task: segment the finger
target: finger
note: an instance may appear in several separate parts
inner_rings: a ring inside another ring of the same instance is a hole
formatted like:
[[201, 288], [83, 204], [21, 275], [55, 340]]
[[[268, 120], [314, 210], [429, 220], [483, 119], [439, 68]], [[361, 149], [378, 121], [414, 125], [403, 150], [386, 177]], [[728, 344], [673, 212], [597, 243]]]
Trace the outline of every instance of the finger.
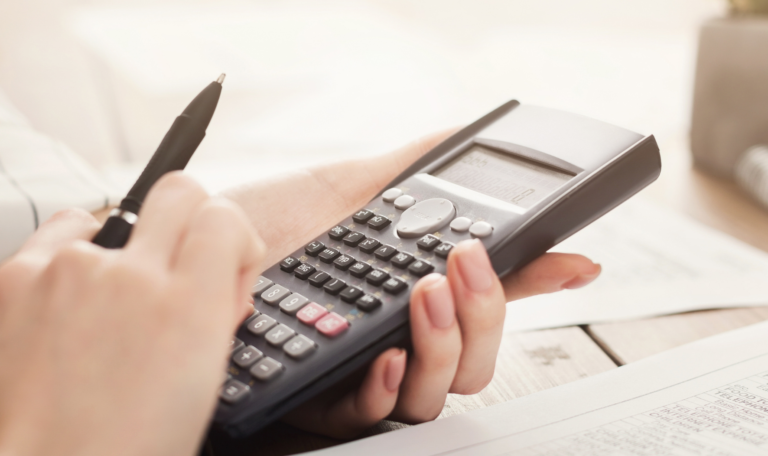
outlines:
[[126, 250], [138, 253], [141, 257], [154, 259], [165, 265], [171, 263], [185, 228], [199, 205], [209, 197], [203, 188], [192, 179], [178, 172], [173, 172], [165, 175], [152, 187], [144, 203], [128, 244]]
[[76, 240], [89, 240], [93, 238], [100, 226], [94, 217], [89, 213], [81, 209], [74, 208], [57, 212], [49, 219], [39, 226], [37, 230], [21, 248], [18, 255], [30, 257], [34, 257], [43, 263], [47, 263], [56, 251]]
[[456, 244], [448, 259], [447, 275], [456, 304], [456, 311], [462, 336], [462, 350], [458, 368], [449, 392], [461, 394], [474, 394], [481, 390], [491, 381], [495, 368], [496, 356], [501, 342], [506, 302], [502, 286], [495, 273], [483, 244], [478, 240], [468, 240]]
[[441, 411], [455, 375], [462, 349], [461, 333], [456, 319], [454, 301], [450, 287], [446, 278], [439, 274], [430, 274], [417, 283], [411, 295], [410, 318], [414, 352], [401, 388], [397, 406], [393, 417], [402, 422], [415, 423], [435, 419]]
[[601, 271], [601, 266], [580, 255], [561, 253], [548, 253], [535, 260], [518, 272], [506, 277], [502, 280], [507, 301], [517, 300], [536, 295], [555, 292], [560, 290], [578, 288], [586, 285], [598, 277]]
[[363, 382], [357, 390], [349, 393], [333, 404], [308, 408], [304, 407], [287, 415], [283, 420], [296, 427], [342, 439], [351, 438], [385, 418], [391, 413], [397, 401], [399, 387], [404, 376], [406, 365], [406, 354], [404, 350], [393, 348], [380, 355], [371, 366]]

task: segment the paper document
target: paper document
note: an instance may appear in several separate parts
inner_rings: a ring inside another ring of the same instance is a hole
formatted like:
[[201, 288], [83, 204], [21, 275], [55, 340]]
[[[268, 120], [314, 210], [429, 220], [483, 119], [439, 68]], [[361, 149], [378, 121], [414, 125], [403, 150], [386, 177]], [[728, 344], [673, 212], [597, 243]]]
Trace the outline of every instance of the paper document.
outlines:
[[498, 405], [311, 453], [317, 455], [410, 455], [513, 455], [536, 456], [614, 455], [652, 456], [659, 455], [706, 456], [768, 455], [768, 321], [696, 342], [608, 372]]
[[634, 198], [554, 248], [553, 251], [583, 254], [602, 265], [602, 275], [586, 288], [543, 295], [508, 304], [505, 328], [507, 332], [640, 318], [711, 308], [768, 305], [768, 254], [760, 250], [701, 224], [680, 213], [665, 208], [641, 198]]

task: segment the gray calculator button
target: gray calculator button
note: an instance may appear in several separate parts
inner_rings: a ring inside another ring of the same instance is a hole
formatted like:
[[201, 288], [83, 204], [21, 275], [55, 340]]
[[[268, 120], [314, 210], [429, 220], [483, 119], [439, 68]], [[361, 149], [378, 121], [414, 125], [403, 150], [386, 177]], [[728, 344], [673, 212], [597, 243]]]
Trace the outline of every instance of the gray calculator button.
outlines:
[[291, 293], [287, 288], [279, 285], [274, 285], [262, 293], [261, 297], [264, 302], [270, 305], [275, 306], [286, 297]]
[[257, 280], [256, 284], [252, 286], [251, 293], [256, 297], [260, 297], [261, 293], [273, 284], [273, 281], [262, 276], [260, 276]]
[[421, 236], [436, 231], [450, 222], [453, 218], [455, 214], [455, 209], [452, 202], [443, 198], [433, 198], [418, 203], [403, 212], [396, 228], [399, 235], [405, 238], [411, 238]]
[[296, 334], [292, 329], [287, 326], [283, 324], [279, 324], [268, 332], [265, 337], [268, 343], [275, 346], [280, 346]]
[[451, 222], [450, 227], [453, 231], [460, 232], [464, 232], [468, 231], [472, 223], [471, 219], [464, 217], [457, 217]]
[[244, 344], [241, 340], [236, 337], [232, 337], [230, 344], [230, 349], [232, 354], [233, 353], [238, 350], [244, 346]]
[[279, 305], [280, 309], [284, 312], [290, 315], [294, 315], [308, 302], [307, 298], [299, 294], [294, 293], [282, 300]]
[[382, 199], [386, 202], [391, 203], [393, 202], [404, 193], [401, 190], [397, 188], [391, 188], [387, 190], [382, 194]]
[[296, 359], [302, 359], [315, 351], [316, 347], [315, 342], [303, 335], [298, 335], [286, 343], [283, 348], [286, 354]]
[[231, 379], [225, 383], [220, 392], [220, 396], [223, 401], [233, 404], [238, 402], [248, 395], [250, 388], [245, 384], [237, 380]]
[[247, 346], [235, 354], [232, 358], [235, 364], [242, 368], [246, 368], [250, 366], [263, 357], [263, 353], [259, 350], [252, 346]]
[[394, 201], [395, 209], [403, 210], [408, 209], [416, 203], [416, 199], [409, 195], [403, 195], [399, 197]]
[[490, 235], [493, 231], [493, 227], [489, 223], [482, 221], [473, 224], [470, 228], [470, 234], [475, 237], [480, 238], [486, 237]]
[[272, 318], [266, 315], [260, 315], [247, 324], [247, 329], [255, 335], [260, 336], [264, 335], [268, 331], [274, 326], [276, 325], [276, 321]]
[[250, 370], [252, 376], [261, 381], [268, 381], [275, 377], [282, 372], [283, 368], [282, 364], [272, 358], [266, 357], [256, 363]]

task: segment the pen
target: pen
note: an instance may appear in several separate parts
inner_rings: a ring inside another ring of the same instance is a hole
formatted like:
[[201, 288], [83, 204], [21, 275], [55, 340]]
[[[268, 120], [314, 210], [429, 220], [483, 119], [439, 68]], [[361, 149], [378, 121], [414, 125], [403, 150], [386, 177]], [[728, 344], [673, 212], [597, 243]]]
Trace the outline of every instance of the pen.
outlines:
[[193, 99], [180, 116], [177, 117], [138, 179], [118, 207], [112, 210], [109, 217], [101, 229], [92, 240], [93, 243], [106, 248], [122, 248], [127, 242], [132, 229], [138, 218], [139, 210], [150, 188], [167, 172], [184, 169], [192, 155], [204, 138], [206, 129], [210, 122], [216, 108], [221, 92], [225, 74], [221, 74], [217, 80], [211, 83]]

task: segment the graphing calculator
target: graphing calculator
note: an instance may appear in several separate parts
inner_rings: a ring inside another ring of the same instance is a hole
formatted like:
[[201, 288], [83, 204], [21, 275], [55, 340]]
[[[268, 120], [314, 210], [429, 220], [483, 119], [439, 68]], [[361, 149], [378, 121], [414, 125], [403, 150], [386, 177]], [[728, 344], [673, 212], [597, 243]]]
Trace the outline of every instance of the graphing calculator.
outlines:
[[445, 140], [403, 172], [369, 203], [263, 273], [254, 286], [255, 313], [241, 326], [232, 342], [228, 380], [222, 386], [214, 424], [233, 436], [249, 435], [372, 361], [379, 353], [409, 337], [409, 295], [417, 279], [432, 272], [445, 273], [447, 259], [453, 247], [462, 240], [476, 238], [484, 243], [498, 276], [514, 272], [604, 214], [655, 180], [661, 172], [659, 149], [653, 136], [646, 136], [582, 116], [510, 101]]

